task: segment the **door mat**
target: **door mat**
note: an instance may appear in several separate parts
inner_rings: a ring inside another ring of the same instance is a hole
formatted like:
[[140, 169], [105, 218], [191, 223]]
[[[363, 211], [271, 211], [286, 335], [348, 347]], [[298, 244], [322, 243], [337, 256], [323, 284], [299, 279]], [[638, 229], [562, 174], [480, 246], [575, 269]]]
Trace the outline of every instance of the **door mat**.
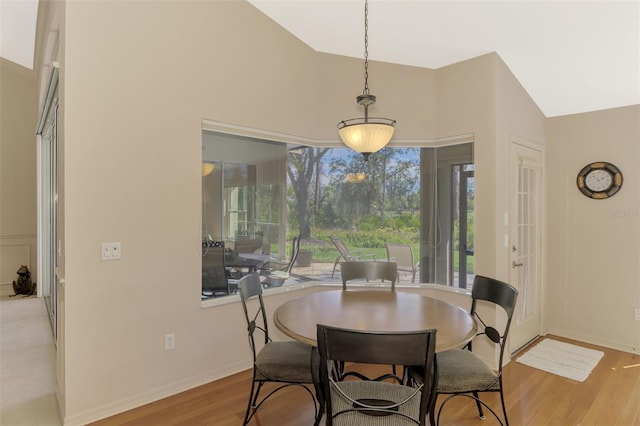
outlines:
[[577, 381], [582, 382], [588, 377], [590, 373], [604, 355], [602, 351], [584, 348], [579, 346], [550, 339], [545, 339], [539, 343], [517, 359], [517, 362], [534, 368], [548, 372]]

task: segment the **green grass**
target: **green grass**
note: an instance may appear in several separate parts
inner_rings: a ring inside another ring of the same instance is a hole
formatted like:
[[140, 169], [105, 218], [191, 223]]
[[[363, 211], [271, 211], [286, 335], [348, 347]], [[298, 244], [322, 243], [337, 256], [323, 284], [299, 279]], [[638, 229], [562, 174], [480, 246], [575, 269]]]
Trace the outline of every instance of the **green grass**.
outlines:
[[[301, 245], [301, 249], [311, 249], [313, 253], [313, 262], [320, 263], [333, 263], [339, 254], [336, 248], [332, 245], [328, 245], [323, 247], [313, 246], [306, 246]], [[369, 248], [349, 247], [350, 253], [356, 257], [361, 256], [361, 260], [371, 260], [374, 258], [370, 255], [375, 255], [375, 259], [382, 259], [386, 260], [387, 256], [386, 250], [384, 247], [378, 248]], [[415, 249], [414, 247], [414, 253], [416, 253]]]
[[[336, 248], [332, 245], [327, 245], [322, 247], [318, 246], [307, 246], [301, 245], [301, 250], [312, 250], [313, 254], [313, 258], [312, 262], [317, 263], [333, 263], [338, 255], [339, 254]], [[384, 247], [380, 248], [368, 248], [354, 247], [350, 246], [349, 249], [353, 256], [361, 256], [362, 260], [372, 260], [371, 254], [375, 254], [375, 258], [379, 260], [386, 260], [387, 256], [386, 250]], [[467, 273], [473, 273], [474, 269], [474, 256], [467, 256]], [[419, 261], [419, 247], [415, 246], [412, 246], [413, 252], [415, 257], [414, 262]], [[458, 255], [457, 251], [453, 253], [454, 257], [454, 265], [458, 265]], [[453, 268], [457, 271], [457, 267]]]

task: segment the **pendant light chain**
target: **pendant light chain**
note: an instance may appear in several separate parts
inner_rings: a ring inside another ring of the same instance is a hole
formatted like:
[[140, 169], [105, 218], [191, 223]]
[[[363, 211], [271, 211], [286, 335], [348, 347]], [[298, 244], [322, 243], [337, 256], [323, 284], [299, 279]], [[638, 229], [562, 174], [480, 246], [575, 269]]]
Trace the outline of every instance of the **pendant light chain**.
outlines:
[[377, 117], [369, 117], [368, 108], [376, 102], [376, 96], [369, 93], [368, 78], [368, 0], [365, 0], [364, 17], [364, 25], [365, 29], [364, 40], [364, 89], [361, 95], [356, 96], [356, 100], [359, 105], [364, 107], [364, 117], [339, 121], [337, 125], [340, 137], [345, 145], [357, 152], [363, 153], [366, 162], [370, 154], [378, 151], [388, 144], [393, 135], [396, 121], [392, 119]]
[[368, 80], [368, 2], [369, 1], [365, 0], [365, 21], [364, 19], [365, 34], [364, 38], [365, 44], [364, 59], [365, 57], [364, 68], [364, 78], [365, 82], [364, 86], [363, 95], [369, 95]]

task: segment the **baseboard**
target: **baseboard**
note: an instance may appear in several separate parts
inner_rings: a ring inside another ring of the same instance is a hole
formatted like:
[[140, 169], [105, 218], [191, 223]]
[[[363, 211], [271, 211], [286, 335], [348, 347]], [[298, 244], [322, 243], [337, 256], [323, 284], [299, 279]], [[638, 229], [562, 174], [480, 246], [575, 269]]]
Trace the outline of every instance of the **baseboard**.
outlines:
[[554, 328], [550, 328], [547, 333], [547, 334], [574, 340], [599, 346], [630, 353], [639, 354], [640, 352], [640, 348], [619, 342], [612, 341], [596, 336], [587, 335], [567, 330]]
[[117, 401], [112, 402], [92, 409], [83, 411], [72, 415], [66, 416], [63, 421], [64, 426], [76, 426], [84, 425], [151, 403], [208, 383], [221, 379], [240, 372], [246, 370], [251, 367], [245, 363], [236, 363], [223, 370], [206, 372], [206, 373], [175, 382], [162, 387], [145, 392]]
[[0, 297], [5, 296], [14, 295], [15, 293], [13, 287], [12, 282], [8, 282], [4, 283], [0, 283]]

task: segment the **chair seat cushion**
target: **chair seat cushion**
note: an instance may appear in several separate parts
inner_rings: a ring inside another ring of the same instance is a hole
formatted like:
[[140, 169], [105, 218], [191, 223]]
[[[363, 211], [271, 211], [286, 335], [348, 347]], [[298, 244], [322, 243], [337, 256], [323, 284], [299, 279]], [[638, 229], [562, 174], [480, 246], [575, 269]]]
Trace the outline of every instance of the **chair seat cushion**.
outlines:
[[306, 383], [312, 383], [311, 366], [311, 346], [297, 341], [283, 341], [281, 342], [269, 342], [261, 349], [256, 358], [255, 369], [256, 380], [261, 380], [280, 381]]
[[[400, 402], [409, 397], [417, 389], [392, 383], [373, 381], [348, 380], [336, 383], [336, 386], [351, 398], [355, 400], [366, 399], [373, 399]], [[415, 425], [415, 422], [395, 414], [389, 415], [369, 415], [352, 411], [337, 415], [333, 420], [333, 425], [338, 426], [363, 425], [372, 426]], [[415, 419], [419, 419], [421, 392], [417, 392], [412, 398], [398, 408], [398, 411]], [[343, 396], [336, 390], [332, 388], [331, 395], [332, 410], [334, 415], [339, 412], [353, 408], [353, 402]]]
[[438, 376], [437, 391], [443, 393], [456, 393], [474, 390], [499, 390], [499, 384], [497, 378], [497, 374], [486, 364], [469, 350], [463, 349], [440, 352], [436, 356], [437, 360]]

